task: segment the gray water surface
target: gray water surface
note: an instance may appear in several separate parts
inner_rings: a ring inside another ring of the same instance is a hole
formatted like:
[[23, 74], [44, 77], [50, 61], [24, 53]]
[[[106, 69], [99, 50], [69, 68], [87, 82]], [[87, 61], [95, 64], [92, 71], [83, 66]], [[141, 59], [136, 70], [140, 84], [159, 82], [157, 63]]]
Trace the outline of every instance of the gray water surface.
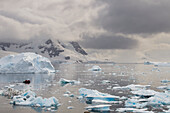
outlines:
[[[24, 80], [29, 79], [31, 80], [31, 84], [27, 85], [24, 84], [17, 88], [26, 89], [30, 89], [37, 93], [37, 95], [46, 98], [53, 96], [57, 98], [61, 104], [58, 108], [58, 110], [53, 112], [60, 113], [84, 113], [85, 109], [88, 105], [88, 104], [81, 102], [76, 98], [79, 94], [77, 89], [84, 87], [84, 88], [95, 89], [101, 92], [119, 96], [126, 96], [130, 93], [126, 91], [113, 91], [111, 88], [115, 86], [125, 86], [131, 84], [135, 84], [150, 85], [153, 90], [159, 90], [155, 88], [163, 84], [159, 81], [167, 79], [170, 80], [170, 67], [165, 67], [157, 68], [153, 66], [146, 65], [140, 64], [97, 64], [102, 68], [102, 72], [93, 72], [89, 70], [94, 64], [59, 64], [55, 66], [57, 73], [49, 75], [43, 74], [0, 74], [0, 89], [10, 84], [22, 83]], [[40, 113], [38, 112], [44, 113], [49, 112], [42, 109], [29, 107], [19, 106], [14, 106], [9, 104], [11, 100], [4, 96], [0, 96], [0, 113]], [[61, 79], [59, 78], [63, 78], [71, 80], [75, 80], [80, 81], [80, 85], [72, 85], [68, 84], [64, 86], [62, 86], [57, 82]], [[65, 97], [62, 95], [67, 91], [69, 91], [75, 95], [75, 97]], [[125, 105], [121, 104], [119, 105], [113, 105], [111, 108], [115, 110], [120, 107], [122, 107]], [[112, 83], [104, 84], [102, 83], [103, 80], [110, 80]], [[73, 106], [73, 109], [68, 109], [68, 106]], [[111, 113], [115, 111], [109, 112]]]

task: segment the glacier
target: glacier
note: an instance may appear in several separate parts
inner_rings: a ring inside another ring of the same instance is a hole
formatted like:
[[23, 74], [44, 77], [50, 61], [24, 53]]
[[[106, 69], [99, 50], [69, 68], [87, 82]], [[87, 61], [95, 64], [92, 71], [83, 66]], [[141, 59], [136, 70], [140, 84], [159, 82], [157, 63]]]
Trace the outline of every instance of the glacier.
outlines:
[[14, 55], [9, 55], [4, 57], [0, 59], [0, 72], [1, 74], [4, 73], [8, 74], [13, 73], [28, 73], [32, 74], [37, 73], [45, 73], [43, 74], [54, 73], [55, 71], [55, 70], [49, 59], [40, 55], [34, 53], [28, 52], [24, 53], [22, 53]]

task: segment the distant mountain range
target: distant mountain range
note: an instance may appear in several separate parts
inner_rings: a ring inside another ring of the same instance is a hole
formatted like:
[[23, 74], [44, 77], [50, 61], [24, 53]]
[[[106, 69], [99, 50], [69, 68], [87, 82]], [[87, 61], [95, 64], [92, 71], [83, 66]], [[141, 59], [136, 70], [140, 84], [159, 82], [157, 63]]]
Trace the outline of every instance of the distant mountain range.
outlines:
[[63, 61], [70, 61], [81, 62], [85, 61], [85, 63], [88, 56], [88, 53], [81, 47], [79, 43], [74, 41], [68, 42], [64, 42], [57, 40], [58, 41], [54, 41], [50, 39], [49, 39], [45, 41], [40, 43], [40, 42], [21, 43], [16, 43], [0, 42], [0, 49], [3, 51], [14, 52], [18, 53], [25, 52], [34, 52], [38, 54], [42, 55], [49, 58], [51, 60], [56, 62]]

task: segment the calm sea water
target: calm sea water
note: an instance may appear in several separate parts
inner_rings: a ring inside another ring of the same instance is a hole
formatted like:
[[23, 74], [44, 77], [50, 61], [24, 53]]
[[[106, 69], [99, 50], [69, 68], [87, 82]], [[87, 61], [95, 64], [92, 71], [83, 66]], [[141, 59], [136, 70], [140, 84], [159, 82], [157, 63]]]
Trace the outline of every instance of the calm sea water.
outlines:
[[[52, 96], [56, 97], [59, 101], [61, 105], [56, 112], [59, 113], [84, 113], [85, 107], [89, 106], [88, 104], [81, 102], [75, 97], [79, 95], [78, 89], [84, 87], [84, 88], [95, 89], [101, 92], [121, 96], [126, 96], [130, 93], [126, 91], [113, 91], [111, 87], [118, 86], [125, 86], [130, 84], [134, 84], [151, 85], [151, 88], [160, 91], [156, 87], [162, 85], [161, 81], [166, 79], [170, 80], [170, 67], [161, 67], [157, 68], [153, 66], [146, 65], [140, 64], [97, 64], [99, 66], [102, 68], [102, 72], [95, 73], [89, 70], [94, 64], [60, 64], [55, 66], [57, 73], [52, 75], [40, 74], [0, 74], [0, 89], [10, 84], [22, 83], [25, 79], [30, 79], [32, 84], [19, 86], [18, 89], [30, 89], [37, 93], [38, 96], [46, 97], [50, 97]], [[5, 97], [0, 96], [0, 113], [32, 113], [43, 112], [41, 113], [49, 112], [42, 109], [20, 106], [14, 106], [8, 103], [12, 100]], [[81, 82], [79, 85], [72, 85], [68, 84], [64, 86], [62, 86], [57, 82], [61, 79], [59, 78], [63, 78], [71, 80], [77, 80]], [[63, 96], [66, 91], [69, 91], [76, 96], [72, 98]], [[121, 105], [115, 105], [111, 107], [114, 111], [115, 110], [120, 107], [125, 107]], [[110, 80], [112, 83], [103, 84], [102, 81], [105, 80]], [[68, 109], [69, 106], [73, 106], [73, 109]]]

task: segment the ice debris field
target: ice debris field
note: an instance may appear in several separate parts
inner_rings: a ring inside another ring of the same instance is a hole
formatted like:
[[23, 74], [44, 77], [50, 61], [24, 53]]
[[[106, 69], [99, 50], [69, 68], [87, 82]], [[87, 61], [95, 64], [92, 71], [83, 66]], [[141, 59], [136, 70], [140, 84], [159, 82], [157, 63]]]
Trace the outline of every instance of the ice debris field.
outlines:
[[[0, 89], [0, 95], [4, 96], [12, 100], [9, 102], [14, 106], [27, 106], [35, 108], [38, 108], [53, 112], [57, 112], [60, 107], [65, 105], [63, 98], [69, 98], [68, 104], [66, 109], [70, 110], [77, 109], [72, 102], [75, 98], [81, 105], [83, 102], [84, 107], [83, 108], [87, 113], [92, 112], [106, 113], [107, 112], [113, 113], [116, 112], [120, 112], [151, 113], [157, 112], [170, 113], [170, 84], [169, 86], [170, 80], [168, 79], [160, 79], [159, 81], [161, 85], [155, 88], [152, 87], [152, 82], [148, 85], [135, 84], [129, 83], [131, 84], [120, 84], [125, 81], [121, 78], [126, 77], [128, 71], [126, 66], [121, 67], [117, 65], [113, 67], [116, 69], [125, 69], [115, 72], [104, 72], [104, 69], [100, 66], [94, 65], [87, 65], [88, 69], [79, 72], [88, 74], [90, 73], [92, 78], [82, 79], [78, 79], [78, 80], [73, 77], [73, 79], [66, 79], [65, 76], [60, 76], [58, 80], [49, 84], [48, 83], [46, 88], [59, 85], [56, 90], [52, 89], [51, 94], [56, 94], [62, 89], [67, 90], [61, 95], [56, 95], [46, 98], [42, 95], [37, 95], [36, 90], [17, 89], [16, 84], [11, 84]], [[11, 55], [0, 59], [0, 72], [3, 73], [52, 73], [56, 72], [50, 61], [46, 58], [41, 56], [34, 53], [23, 53], [16, 55]], [[137, 74], [144, 76], [147, 74], [143, 72], [135, 72], [134, 69], [130, 69], [130, 75]], [[149, 73], [160, 73], [162, 70], [156, 67], [151, 69]], [[113, 81], [115, 80], [105, 77], [107, 75], [120, 78], [121, 82]], [[154, 63], [146, 62], [145, 65], [154, 65], [156, 66], [161, 63]], [[61, 71], [58, 71], [55, 76], [57, 77]], [[74, 91], [70, 91], [70, 87], [74, 88]], [[95, 81], [96, 78], [99, 78], [99, 81]], [[96, 84], [101, 87], [95, 87]], [[22, 69], [23, 65], [26, 69]], [[30, 86], [30, 84], [25, 84], [26, 85]], [[133, 77], [130, 78], [133, 80]], [[23, 84], [25, 83], [21, 83], [19, 84]], [[107, 86], [106, 88], [103, 86]], [[126, 95], [123, 93], [127, 93]], [[120, 92], [118, 93], [114, 92]]]
[[[84, 108], [89, 111], [99, 112], [112, 111], [111, 106], [114, 104], [120, 104], [124, 103], [125, 107], [126, 108], [119, 108], [115, 111], [120, 112], [128, 112], [151, 113], [152, 111], [148, 110], [152, 108], [152, 109], [162, 107], [166, 108], [168, 110], [164, 110], [165, 113], [169, 113], [170, 98], [170, 94], [169, 89], [162, 88], [163, 91], [164, 89], [164, 92], [159, 92], [149, 89], [151, 87], [148, 85], [135, 85], [134, 84], [130, 85], [121, 87], [113, 87], [113, 90], [127, 90], [131, 92], [132, 94], [126, 97], [122, 97], [100, 92], [99, 91], [85, 88], [80, 88], [79, 91], [79, 95], [76, 95], [78, 100], [80, 101], [84, 100], [85, 103], [90, 104], [90, 105]], [[43, 108], [43, 109], [55, 111], [61, 105], [56, 97], [44, 98], [40, 96], [37, 96], [36, 93], [30, 90], [26, 91], [27, 90], [20, 90], [14, 89], [15, 85], [8, 85], [10, 86], [5, 86], [3, 90], [0, 90], [0, 94], [3, 96], [6, 96], [12, 99], [10, 103], [14, 105], [26, 106], [39, 107]], [[73, 97], [75, 96], [73, 93], [72, 95], [70, 91], [68, 91], [62, 96], [69, 97]], [[68, 106], [68, 109], [74, 109], [74, 106]], [[66, 79], [63, 81], [67, 81]]]
[[54, 73], [55, 71], [55, 70], [49, 59], [40, 55], [34, 53], [28, 52], [26, 53], [22, 53], [14, 55], [9, 55], [4, 57], [0, 59], [0, 72], [1, 74], [6, 73], [12, 73], [10, 74], [15, 73]]

